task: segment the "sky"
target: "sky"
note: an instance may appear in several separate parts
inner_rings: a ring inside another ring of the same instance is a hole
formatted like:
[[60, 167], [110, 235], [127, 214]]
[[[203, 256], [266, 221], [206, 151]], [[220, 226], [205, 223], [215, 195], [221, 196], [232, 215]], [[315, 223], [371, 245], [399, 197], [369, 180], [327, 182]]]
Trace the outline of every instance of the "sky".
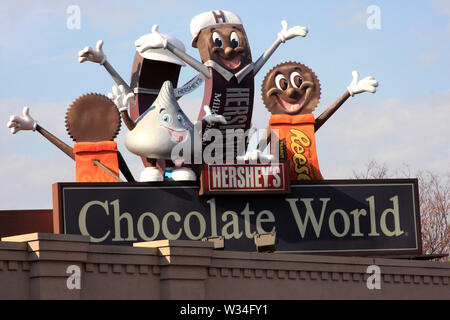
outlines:
[[[0, 2], [0, 152], [0, 210], [52, 208], [52, 183], [75, 181], [75, 163], [37, 132], [22, 131], [12, 135], [6, 125], [12, 114], [20, 115], [24, 106], [29, 106], [31, 115], [43, 127], [68, 144], [73, 145], [65, 129], [65, 114], [70, 103], [81, 95], [92, 92], [107, 94], [115, 84], [104, 68], [91, 62], [78, 63], [77, 52], [87, 46], [94, 46], [99, 39], [105, 40], [103, 49], [109, 61], [125, 80], [129, 81], [135, 52], [134, 41], [144, 34], [150, 33], [153, 25], [158, 23], [160, 32], [172, 35], [183, 42], [189, 55], [199, 59], [198, 50], [191, 47], [190, 21], [195, 15], [207, 11], [221, 9], [235, 12], [242, 20], [248, 37], [254, 61], [273, 43], [281, 29], [281, 20], [286, 20], [290, 26], [299, 25], [309, 28], [308, 36], [289, 40], [280, 47], [255, 77], [254, 126], [262, 130], [267, 126], [270, 115], [262, 103], [260, 88], [265, 75], [274, 65], [287, 61], [297, 61], [308, 65], [320, 79], [322, 95], [315, 113], [316, 117], [342, 95], [352, 80], [352, 70], [357, 70], [362, 77], [371, 75], [379, 81], [376, 94], [364, 93], [350, 98], [316, 134], [317, 151], [321, 172], [325, 179], [350, 179], [355, 171], [361, 171], [369, 161], [374, 160], [393, 169], [408, 165], [412, 172], [428, 170], [440, 175], [448, 174], [450, 166], [449, 138], [450, 108], [450, 0], [413, 1], [400, 0], [282, 1], [240, 1], [230, 0], [226, 2], [182, 0], [133, 1], [103, 0], [98, 1], [78, 0], [6, 0]], [[202, 88], [178, 100], [185, 113], [195, 120], [199, 110], [203, 94]], [[123, 143], [127, 128], [123, 125], [117, 140], [122, 153], [136, 178], [143, 168], [140, 159], [127, 151]], [[197, 73], [187, 65], [181, 71], [179, 84], [185, 83]]]

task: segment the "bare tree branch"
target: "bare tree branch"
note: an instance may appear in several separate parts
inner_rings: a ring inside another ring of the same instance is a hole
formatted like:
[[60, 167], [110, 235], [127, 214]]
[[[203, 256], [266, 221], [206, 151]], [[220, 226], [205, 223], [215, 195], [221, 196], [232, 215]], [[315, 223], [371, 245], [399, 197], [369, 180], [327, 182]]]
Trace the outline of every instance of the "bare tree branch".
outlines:
[[[381, 164], [374, 160], [370, 160], [365, 166], [362, 172], [353, 170], [353, 178], [362, 179], [410, 178], [417, 177], [419, 185], [419, 199], [421, 219], [423, 252], [426, 254], [442, 254], [450, 252], [450, 172], [443, 176], [439, 176], [431, 171], [419, 171], [413, 175], [410, 166], [405, 164], [400, 168], [391, 171], [385, 163]], [[450, 261], [449, 257], [442, 259]]]

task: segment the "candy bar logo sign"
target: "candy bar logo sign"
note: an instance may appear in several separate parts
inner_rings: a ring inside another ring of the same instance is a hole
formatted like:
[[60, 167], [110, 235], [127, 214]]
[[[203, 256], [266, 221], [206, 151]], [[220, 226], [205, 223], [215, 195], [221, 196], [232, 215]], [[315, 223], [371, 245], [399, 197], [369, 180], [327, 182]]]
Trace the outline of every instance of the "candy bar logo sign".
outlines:
[[242, 195], [198, 196], [198, 186], [151, 186], [143, 184], [103, 184], [94, 186], [87, 184], [54, 184], [59, 204], [58, 220], [54, 224], [60, 226], [59, 232], [88, 235], [94, 243], [129, 245], [135, 242], [169, 239], [199, 240], [205, 237], [224, 236], [226, 250], [255, 251], [253, 236], [258, 234], [277, 231], [277, 252], [330, 252], [346, 254], [359, 254], [401, 253], [420, 254], [420, 223], [417, 204], [417, 180], [410, 180], [400, 183], [339, 183], [329, 184], [325, 182], [306, 185], [292, 185], [290, 194], [262, 195], [249, 193]]
[[213, 165], [204, 164], [201, 180], [202, 186], [200, 194], [216, 194], [249, 192], [247, 191], [266, 193], [288, 193], [290, 189], [289, 174], [285, 163], [274, 163], [270, 164], [245, 164], [241, 165], [229, 164], [211, 164]]

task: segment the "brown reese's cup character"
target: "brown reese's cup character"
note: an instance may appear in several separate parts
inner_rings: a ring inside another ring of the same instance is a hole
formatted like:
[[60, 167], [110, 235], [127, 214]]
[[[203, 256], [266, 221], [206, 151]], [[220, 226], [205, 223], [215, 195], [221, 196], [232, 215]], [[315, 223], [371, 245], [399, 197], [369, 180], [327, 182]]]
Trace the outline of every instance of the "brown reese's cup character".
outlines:
[[312, 70], [301, 63], [288, 62], [277, 66], [270, 70], [263, 81], [262, 90], [262, 95], [265, 105], [272, 115], [269, 121], [269, 128], [278, 133], [278, 139], [283, 140], [286, 147], [286, 157], [290, 166], [290, 174], [291, 180], [322, 180], [316, 153], [316, 148], [314, 130], [315, 121], [312, 112], [316, 107], [320, 98], [320, 84], [318, 79]]
[[[117, 151], [117, 143], [113, 141], [120, 129], [121, 118], [119, 112], [113, 102], [105, 96], [98, 94], [88, 94], [80, 97], [71, 104], [66, 114], [66, 127], [69, 134], [75, 142], [73, 149], [76, 165], [76, 182], [115, 182], [118, 180], [112, 175], [119, 176], [119, 167]], [[108, 169], [112, 174], [108, 173]]]
[[[271, 133], [276, 133], [278, 139], [286, 149], [286, 157], [289, 163], [291, 180], [323, 180], [319, 167], [316, 150], [315, 133], [349, 97], [365, 91], [374, 93], [378, 82], [370, 76], [360, 80], [357, 72], [353, 70], [353, 80], [343, 95], [315, 120], [312, 113], [318, 105], [321, 93], [319, 80], [313, 71], [304, 64], [297, 62], [286, 62], [276, 66], [269, 71], [263, 81], [262, 88], [262, 97], [265, 105], [272, 114], [269, 121], [269, 126], [266, 132], [267, 141]], [[271, 153], [276, 154], [272, 146]]]
[[76, 182], [112, 182], [121, 181], [119, 174], [119, 168], [128, 181], [135, 181], [126, 163], [117, 148], [117, 144], [114, 140], [120, 129], [121, 117], [113, 101], [101, 94], [90, 93], [77, 98], [69, 107], [66, 114], [66, 128], [70, 136], [75, 141], [74, 148], [68, 145], [41, 126], [31, 117], [29, 107], [23, 107], [23, 116], [12, 115], [7, 124], [13, 134], [23, 130], [30, 130], [38, 132], [76, 162]]

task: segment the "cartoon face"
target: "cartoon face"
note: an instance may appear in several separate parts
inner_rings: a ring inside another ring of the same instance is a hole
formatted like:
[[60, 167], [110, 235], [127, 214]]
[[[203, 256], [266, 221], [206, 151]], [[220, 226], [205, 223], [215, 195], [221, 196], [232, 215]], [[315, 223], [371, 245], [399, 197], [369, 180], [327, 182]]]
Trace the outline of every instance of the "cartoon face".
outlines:
[[272, 114], [291, 114], [291, 115], [312, 113], [318, 103], [320, 96], [320, 83], [313, 71], [307, 66], [297, 62], [286, 62], [276, 66], [269, 71], [263, 81], [262, 90], [262, 97], [265, 105]]
[[154, 111], [159, 113], [160, 123], [161, 128], [165, 129], [169, 137], [172, 142], [177, 143], [184, 141], [187, 137], [189, 132], [190, 126], [189, 120], [186, 120], [186, 117], [179, 107], [174, 110], [168, 110], [162, 106], [158, 111]]
[[192, 130], [193, 126], [178, 104], [173, 94], [173, 87], [170, 81], [165, 81], [157, 98], [151, 107], [148, 108], [136, 121], [135, 128], [127, 133], [125, 141], [125, 145], [130, 152], [149, 158], [166, 159], [170, 159], [173, 147], [177, 144], [186, 141]]
[[201, 58], [203, 62], [210, 60], [212, 60], [219, 64], [226, 69], [234, 73], [240, 70], [247, 65], [252, 62], [250, 49], [245, 31], [242, 25], [238, 24], [228, 24], [226, 25], [216, 25], [205, 28], [200, 32], [197, 43]]

